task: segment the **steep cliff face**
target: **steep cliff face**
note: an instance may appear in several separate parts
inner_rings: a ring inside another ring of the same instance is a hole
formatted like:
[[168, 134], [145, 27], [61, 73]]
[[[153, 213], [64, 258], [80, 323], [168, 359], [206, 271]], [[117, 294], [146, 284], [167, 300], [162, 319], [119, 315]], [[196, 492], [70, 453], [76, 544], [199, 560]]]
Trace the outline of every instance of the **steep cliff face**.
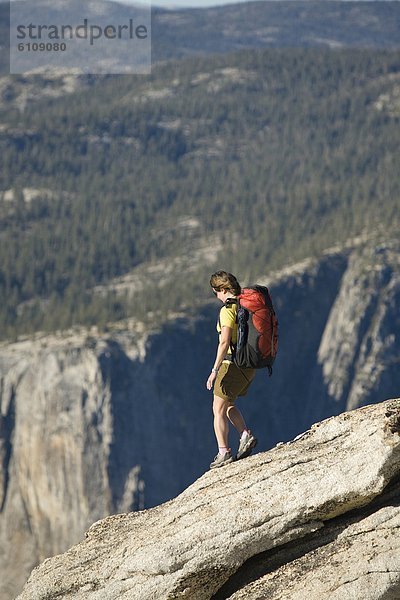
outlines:
[[[0, 563], [1, 567], [0, 588], [2, 598], [11, 598], [22, 585], [33, 566], [48, 556], [61, 552], [80, 539], [84, 530], [94, 521], [111, 513], [139, 509], [167, 499], [185, 488], [204, 469], [213, 447], [209, 419], [209, 405], [203, 384], [203, 374], [212, 357], [201, 358], [195, 363], [194, 340], [201, 335], [201, 317], [198, 324], [183, 320], [151, 335], [139, 330], [116, 332], [107, 340], [95, 335], [50, 336], [3, 346], [0, 351], [2, 406], [0, 457], [1, 463]], [[188, 357], [194, 358], [192, 369], [199, 371], [193, 375]], [[201, 451], [205, 439], [209, 450]]]
[[398, 375], [400, 355], [400, 257], [397, 244], [391, 242], [374, 247], [364, 247], [350, 256], [347, 269], [342, 279], [339, 292], [336, 298], [323, 334], [318, 354], [318, 362], [322, 367], [323, 379], [330, 397], [348, 410], [366, 403], [376, 402], [378, 393], [389, 396], [398, 390]]
[[[26, 579], [32, 567], [46, 557], [61, 552], [78, 541], [91, 523], [109, 514], [154, 506], [177, 495], [206, 470], [215, 451], [211, 412], [211, 395], [204, 386], [216, 348], [215, 322], [218, 306], [211, 302], [194, 318], [179, 317], [147, 333], [138, 324], [128, 323], [104, 336], [87, 332], [48, 336], [0, 346], [1, 423], [0, 427], [0, 598], [13, 598]], [[354, 407], [397, 396], [400, 385], [400, 325], [398, 313], [400, 294], [399, 243], [376, 246], [364, 245], [326, 254], [319, 260], [304, 262], [269, 280], [281, 327], [279, 356], [271, 379], [263, 372], [258, 373], [248, 396], [239, 403], [252, 429], [257, 433], [262, 451], [309, 428], [312, 423]], [[235, 450], [237, 441], [232, 433], [231, 445]]]
[[147, 511], [110, 517], [93, 525], [82, 542], [63, 555], [48, 560], [33, 572], [19, 600], [49, 600], [53, 598], [149, 600], [187, 598], [194, 600], [249, 598], [304, 600], [394, 599], [400, 596], [399, 482], [400, 468], [400, 400], [394, 400], [334, 417], [314, 426], [299, 440], [207, 473], [174, 500]]
[[[378, 244], [366, 243], [335, 253], [329, 253], [320, 260], [307, 263], [273, 282], [272, 287], [281, 323], [280, 353], [268, 395], [273, 407], [282, 407], [273, 430], [283, 436], [296, 435], [301, 427], [306, 428], [312, 423], [327, 416], [398, 395], [400, 383], [400, 249], [398, 240]], [[280, 429], [282, 422], [288, 426], [285, 432]]]

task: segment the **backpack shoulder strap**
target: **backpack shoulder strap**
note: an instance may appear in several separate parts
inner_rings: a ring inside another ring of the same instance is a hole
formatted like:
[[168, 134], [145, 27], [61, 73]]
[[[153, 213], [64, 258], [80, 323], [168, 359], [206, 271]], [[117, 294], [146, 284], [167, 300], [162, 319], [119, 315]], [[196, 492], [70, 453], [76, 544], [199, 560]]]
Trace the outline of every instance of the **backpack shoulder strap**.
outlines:
[[[225, 301], [224, 306], [227, 308], [236, 305], [237, 309], [240, 305], [240, 300], [239, 302], [238, 298], [229, 298]], [[237, 324], [238, 320], [238, 314], [236, 309], [236, 314], [235, 321]]]
[[224, 304], [227, 308], [228, 307], [234, 304], [238, 304], [238, 299], [234, 297], [227, 299]]

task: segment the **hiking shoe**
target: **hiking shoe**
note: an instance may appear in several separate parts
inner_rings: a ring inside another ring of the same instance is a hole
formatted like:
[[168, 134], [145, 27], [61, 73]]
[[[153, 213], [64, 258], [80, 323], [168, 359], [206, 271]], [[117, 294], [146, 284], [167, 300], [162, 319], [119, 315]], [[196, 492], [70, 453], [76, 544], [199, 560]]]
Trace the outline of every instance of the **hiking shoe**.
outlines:
[[221, 467], [227, 464], [232, 463], [234, 459], [230, 451], [228, 451], [223, 455], [219, 453], [218, 453], [214, 459], [214, 460], [210, 465], [210, 469], [216, 468], [217, 467]]
[[241, 439], [236, 457], [236, 461], [237, 460], [248, 457], [256, 445], [258, 440], [250, 432]]

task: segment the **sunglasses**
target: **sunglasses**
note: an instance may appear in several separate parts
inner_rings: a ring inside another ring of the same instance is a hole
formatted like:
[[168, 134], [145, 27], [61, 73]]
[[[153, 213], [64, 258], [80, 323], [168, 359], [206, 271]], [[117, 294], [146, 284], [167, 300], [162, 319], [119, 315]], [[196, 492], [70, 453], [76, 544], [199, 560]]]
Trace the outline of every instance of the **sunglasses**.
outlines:
[[214, 296], [217, 296], [218, 293], [219, 292], [213, 289], [212, 290], [212, 294], [213, 292]]

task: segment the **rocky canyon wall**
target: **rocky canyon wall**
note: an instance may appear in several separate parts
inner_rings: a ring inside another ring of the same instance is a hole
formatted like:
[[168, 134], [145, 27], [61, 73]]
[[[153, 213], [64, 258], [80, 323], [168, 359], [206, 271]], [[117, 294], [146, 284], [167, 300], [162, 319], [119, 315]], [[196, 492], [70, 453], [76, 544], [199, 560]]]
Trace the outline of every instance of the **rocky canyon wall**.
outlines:
[[[151, 507], [177, 495], [207, 470], [216, 448], [212, 430], [211, 395], [204, 387], [214, 356], [216, 341], [215, 324], [218, 306], [215, 302], [205, 305], [195, 318], [183, 316], [170, 320], [149, 332], [131, 321], [102, 336], [93, 331], [43, 336], [0, 346], [0, 382], [1, 400], [0, 447], [0, 598], [11, 599], [21, 588], [33, 566], [79, 541], [90, 524], [106, 515]], [[319, 260], [308, 260], [260, 283], [269, 283], [280, 321], [280, 348], [272, 379], [259, 371], [247, 397], [238, 403], [259, 441], [259, 451], [267, 450], [281, 440], [289, 440], [319, 420], [343, 411], [398, 396], [400, 387], [400, 250], [398, 242], [364, 244], [324, 254]], [[235, 451], [237, 440], [232, 432], [231, 445]]]

